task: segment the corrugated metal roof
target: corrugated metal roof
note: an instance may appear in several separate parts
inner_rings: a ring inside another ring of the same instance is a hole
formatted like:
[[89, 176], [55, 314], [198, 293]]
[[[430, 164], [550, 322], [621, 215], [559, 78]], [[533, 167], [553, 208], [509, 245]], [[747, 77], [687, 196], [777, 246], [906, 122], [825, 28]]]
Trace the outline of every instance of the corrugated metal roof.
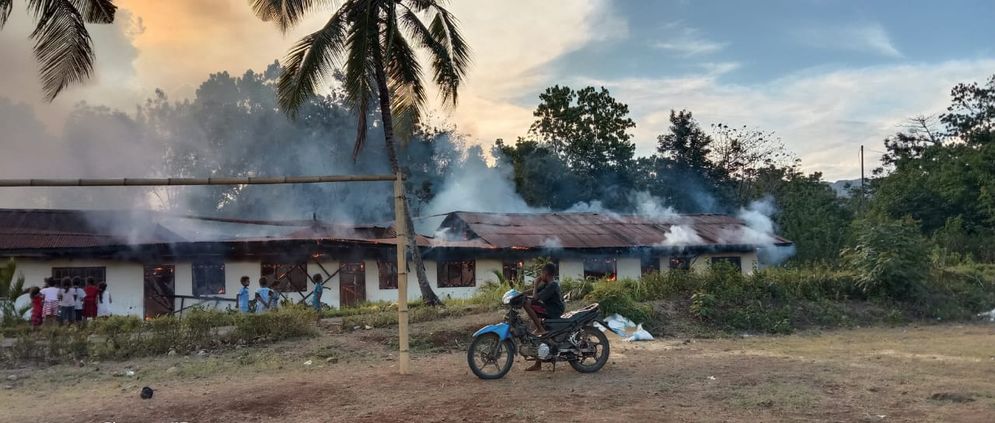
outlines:
[[[574, 248], [622, 248], [656, 246], [706, 246], [759, 244], [758, 233], [752, 232], [743, 221], [730, 216], [713, 214], [679, 215], [656, 219], [643, 216], [594, 213], [508, 213], [454, 212], [448, 216], [442, 225], [460, 234], [467, 239], [478, 237], [497, 248], [538, 248], [551, 247]], [[685, 232], [697, 235], [697, 239], [685, 241], [674, 239], [671, 234], [676, 226]], [[790, 241], [774, 235], [769, 241], [778, 245], [790, 245]]]
[[0, 209], [0, 249], [82, 248], [92, 247], [180, 242], [185, 240], [159, 224], [145, 211], [97, 211], [30, 209]]

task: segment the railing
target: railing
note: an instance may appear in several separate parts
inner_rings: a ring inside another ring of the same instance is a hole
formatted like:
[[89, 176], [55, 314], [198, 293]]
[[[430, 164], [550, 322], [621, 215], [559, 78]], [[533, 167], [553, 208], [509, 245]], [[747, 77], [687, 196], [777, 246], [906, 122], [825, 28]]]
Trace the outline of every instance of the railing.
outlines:
[[[175, 299], [180, 299], [180, 304], [179, 309], [173, 311], [169, 314], [176, 315], [182, 315], [183, 312], [191, 308], [198, 307], [208, 304], [212, 304], [212, 308], [218, 308], [222, 302], [226, 302], [237, 303], [237, 299], [233, 298], [229, 298], [212, 296], [198, 296], [178, 295], [174, 295], [173, 300], [175, 305]], [[187, 305], [187, 300], [193, 301], [192, 304]]]

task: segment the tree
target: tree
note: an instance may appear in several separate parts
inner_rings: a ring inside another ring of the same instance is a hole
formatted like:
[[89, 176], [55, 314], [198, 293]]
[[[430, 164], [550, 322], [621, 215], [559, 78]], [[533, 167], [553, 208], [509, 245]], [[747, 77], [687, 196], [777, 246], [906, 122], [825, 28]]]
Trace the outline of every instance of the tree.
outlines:
[[800, 160], [786, 149], [783, 143], [773, 132], [754, 129], [744, 126], [736, 128], [720, 123], [713, 125], [712, 148], [709, 154], [709, 159], [715, 166], [715, 176], [724, 180], [734, 192], [729, 193], [737, 204], [744, 204], [769, 192], [772, 187], [764, 182], [774, 182], [768, 177], [774, 174], [797, 176], [795, 171]]
[[682, 110], [678, 112], [671, 110], [670, 117], [671, 124], [670, 133], [658, 136], [658, 146], [657, 151], [661, 157], [669, 160], [677, 167], [694, 170], [707, 175], [715, 171], [715, 165], [710, 159], [712, 138], [702, 130], [700, 126], [694, 119], [691, 112], [687, 110]]
[[578, 192], [580, 185], [564, 161], [549, 148], [533, 140], [519, 139], [515, 145], [508, 145], [498, 139], [492, 151], [492, 155], [497, 158], [498, 166], [508, 166], [513, 169], [515, 187], [517, 192], [529, 206], [557, 210], [563, 210], [575, 204], [580, 197]]
[[6, 264], [0, 267], [0, 326], [8, 326], [21, 320], [25, 313], [30, 309], [30, 305], [18, 308], [16, 304], [17, 299], [25, 293], [24, 286], [24, 277], [20, 274], [15, 280], [16, 268], [16, 264], [12, 258]]
[[[421, 79], [421, 67], [411, 42], [428, 51], [434, 80], [439, 87], [443, 100], [456, 104], [459, 89], [470, 60], [470, 51], [459, 30], [455, 17], [440, 5], [441, 0], [345, 0], [322, 28], [298, 41], [290, 50], [278, 86], [279, 104], [289, 114], [294, 115], [307, 98], [314, 96], [320, 82], [330, 72], [336, 59], [343, 59], [345, 92], [350, 103], [356, 107], [359, 124], [353, 152], [354, 157], [362, 150], [366, 142], [367, 114], [372, 99], [378, 100], [383, 125], [386, 153], [393, 172], [401, 174], [394, 137], [397, 132], [403, 139], [413, 131], [426, 100], [425, 89]], [[306, 14], [324, 3], [311, 0], [252, 0], [253, 11], [264, 21], [273, 21], [284, 31], [298, 23]], [[429, 285], [415, 237], [410, 237], [409, 249], [414, 261], [423, 300], [429, 304], [440, 304], [439, 300]], [[408, 207], [404, 207], [408, 227], [414, 228]], [[428, 13], [433, 16], [428, 26], [420, 18]]]
[[[617, 187], [631, 186], [631, 166], [635, 149], [629, 130], [636, 125], [628, 116], [628, 106], [614, 99], [606, 88], [586, 87], [577, 91], [568, 87], [554, 86], [546, 89], [539, 97], [540, 102], [533, 114], [536, 118], [529, 131], [529, 138], [538, 144], [524, 146], [529, 149], [539, 146], [554, 153], [567, 167], [571, 176], [577, 183], [572, 191], [575, 195], [571, 204], [581, 201], [600, 201], [611, 207], [622, 207], [626, 206], [628, 191]], [[526, 160], [519, 164], [540, 164], [533, 160]]]
[[666, 200], [678, 210], [686, 212], [716, 212], [719, 204], [729, 204], [729, 195], [716, 196], [726, 190], [721, 186], [727, 178], [712, 160], [712, 137], [707, 134], [694, 119], [690, 111], [684, 110], [677, 112], [672, 110], [670, 116], [671, 125], [669, 133], [658, 136], [657, 154], [651, 159], [651, 163], [644, 163], [643, 166], [652, 166], [654, 177], [647, 188], [649, 192]]
[[[94, 55], [91, 38], [84, 24], [109, 24], [113, 22], [116, 10], [113, 0], [27, 0], [27, 4], [37, 23], [30, 36], [35, 42], [34, 49], [35, 55], [41, 67], [40, 74], [46, 101], [52, 101], [63, 90], [70, 85], [80, 83], [88, 79], [93, 70]], [[0, 30], [5, 25], [13, 7], [13, 0], [0, 0]]]
[[958, 84], [951, 91], [952, 103], [945, 114], [941, 115], [940, 120], [948, 127], [950, 135], [958, 138], [970, 145], [979, 145], [995, 143], [995, 75], [993, 75], [984, 86], [979, 86], [976, 82], [968, 84]]

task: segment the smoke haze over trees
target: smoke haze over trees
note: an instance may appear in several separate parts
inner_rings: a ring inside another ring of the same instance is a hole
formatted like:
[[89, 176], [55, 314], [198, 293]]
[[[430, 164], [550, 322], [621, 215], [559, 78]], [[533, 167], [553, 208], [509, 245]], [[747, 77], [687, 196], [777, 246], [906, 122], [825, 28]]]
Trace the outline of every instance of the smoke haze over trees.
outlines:
[[[995, 144], [991, 130], [995, 116], [995, 78], [982, 84], [966, 83], [953, 88], [950, 109], [935, 117], [914, 119], [908, 128], [883, 142], [888, 154], [863, 193], [855, 189], [849, 198], [840, 198], [818, 173], [803, 174], [775, 134], [752, 127], [698, 124], [691, 111], [673, 111], [670, 130], [660, 135], [657, 154], [635, 158], [629, 131], [634, 124], [624, 104], [602, 89], [551, 87], [538, 101], [535, 124], [515, 144], [497, 142], [489, 157], [479, 146], [467, 145], [456, 128], [422, 128], [400, 149], [399, 158], [407, 173], [413, 215], [424, 216], [456, 210], [523, 212], [549, 210], [610, 210], [622, 213], [644, 213], [650, 209], [689, 213], [706, 212], [737, 214], [755, 201], [766, 199], [775, 206], [771, 216], [776, 232], [796, 242], [796, 262], [838, 262], [841, 250], [858, 241], [870, 222], [896, 222], [918, 229], [932, 252], [984, 260], [995, 258], [990, 241], [995, 225]], [[355, 113], [337, 92], [307, 101], [293, 120], [279, 111], [274, 90], [280, 69], [276, 63], [262, 72], [247, 71], [239, 77], [219, 72], [202, 83], [193, 98], [176, 101], [159, 91], [129, 114], [94, 104], [78, 104], [62, 135], [49, 134], [29, 107], [0, 99], [0, 130], [5, 134], [0, 177], [256, 176], [379, 173], [390, 171], [381, 151], [368, 148], [353, 161], [351, 156], [356, 130]], [[183, 213], [254, 218], [307, 219], [311, 217], [348, 222], [387, 222], [393, 216], [389, 184], [364, 183], [343, 185], [74, 189], [63, 188], [5, 191], [3, 207], [102, 208], [160, 208]], [[367, 118], [370, 137], [377, 137], [382, 125], [374, 113]]]

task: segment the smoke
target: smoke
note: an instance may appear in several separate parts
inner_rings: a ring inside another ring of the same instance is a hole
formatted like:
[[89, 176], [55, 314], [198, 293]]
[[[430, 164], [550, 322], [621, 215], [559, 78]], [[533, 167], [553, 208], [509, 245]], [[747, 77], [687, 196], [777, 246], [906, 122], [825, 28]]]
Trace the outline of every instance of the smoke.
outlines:
[[457, 211], [512, 213], [531, 213], [549, 211], [528, 206], [516, 190], [511, 179], [511, 169], [502, 166], [492, 167], [487, 164], [484, 158], [482, 149], [478, 145], [467, 149], [466, 160], [459, 167], [445, 177], [440, 190], [424, 209], [427, 216]]
[[552, 236], [554, 237], [549, 237], [543, 240], [541, 244], [542, 248], [550, 250], [559, 249], [563, 249], [562, 241], [558, 237]]
[[761, 265], [776, 265], [782, 263], [794, 255], [795, 250], [794, 246], [782, 247], [775, 245], [775, 227], [772, 216], [776, 213], [777, 209], [772, 198], [768, 196], [752, 202], [746, 207], [739, 210], [736, 216], [747, 224], [737, 230], [724, 232], [720, 237], [720, 241], [733, 244], [758, 245], [758, 257]]

